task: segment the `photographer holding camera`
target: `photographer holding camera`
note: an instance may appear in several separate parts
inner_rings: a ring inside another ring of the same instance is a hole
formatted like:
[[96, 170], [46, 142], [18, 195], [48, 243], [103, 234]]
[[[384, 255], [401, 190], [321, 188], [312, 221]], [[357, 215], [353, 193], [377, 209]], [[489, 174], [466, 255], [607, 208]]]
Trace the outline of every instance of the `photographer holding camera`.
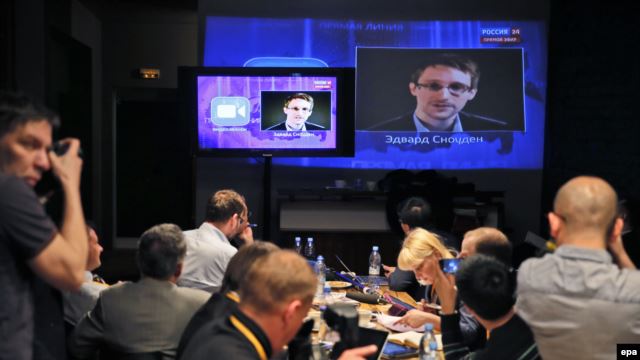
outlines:
[[[0, 331], [0, 354], [10, 359], [32, 359], [34, 330], [32, 283], [37, 276], [60, 290], [75, 290], [82, 284], [87, 257], [88, 238], [80, 197], [80, 179], [82, 160], [78, 155], [80, 144], [77, 139], [67, 139], [62, 142], [68, 145], [68, 152], [59, 155], [51, 151], [53, 128], [59, 125], [58, 118], [51, 112], [22, 94], [0, 92], [0, 220], [0, 291], [3, 295], [0, 308], [2, 323]], [[63, 225], [58, 230], [46, 214], [33, 189], [46, 171], [52, 169], [62, 186], [65, 204], [63, 216]]]

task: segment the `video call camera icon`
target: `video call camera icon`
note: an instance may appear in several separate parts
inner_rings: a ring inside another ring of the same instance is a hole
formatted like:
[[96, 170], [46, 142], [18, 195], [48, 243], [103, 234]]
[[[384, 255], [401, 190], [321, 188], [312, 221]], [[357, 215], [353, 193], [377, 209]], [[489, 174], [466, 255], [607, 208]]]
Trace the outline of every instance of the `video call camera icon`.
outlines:
[[222, 126], [243, 126], [249, 123], [249, 115], [250, 104], [248, 99], [244, 97], [216, 97], [211, 100], [211, 120], [215, 125]]

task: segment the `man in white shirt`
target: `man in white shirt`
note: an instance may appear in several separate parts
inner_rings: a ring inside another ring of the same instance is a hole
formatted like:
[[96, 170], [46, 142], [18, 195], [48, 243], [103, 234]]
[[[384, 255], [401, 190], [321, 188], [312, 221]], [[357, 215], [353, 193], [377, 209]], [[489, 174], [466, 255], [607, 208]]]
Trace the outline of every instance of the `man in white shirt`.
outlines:
[[190, 230], [184, 232], [187, 244], [187, 252], [184, 262], [184, 267], [182, 275], [178, 281], [179, 286], [201, 289], [210, 292], [216, 292], [220, 288], [225, 270], [230, 259], [238, 250], [230, 244], [230, 239], [238, 237], [245, 244], [253, 242], [253, 234], [248, 220], [249, 212], [243, 196], [232, 190], [220, 190], [211, 196], [207, 204], [205, 220], [198, 229]]

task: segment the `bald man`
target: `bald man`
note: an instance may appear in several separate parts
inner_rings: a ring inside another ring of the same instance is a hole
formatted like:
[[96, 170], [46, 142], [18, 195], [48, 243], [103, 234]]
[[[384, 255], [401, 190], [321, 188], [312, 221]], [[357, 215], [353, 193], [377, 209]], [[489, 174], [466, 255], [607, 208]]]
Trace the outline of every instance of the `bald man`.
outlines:
[[498, 229], [489, 227], [481, 227], [465, 233], [462, 243], [459, 258], [465, 258], [473, 255], [477, 253], [493, 257], [510, 267], [512, 260], [512, 246], [506, 235]]
[[617, 214], [617, 195], [611, 186], [601, 178], [583, 176], [572, 179], [561, 187], [556, 196], [553, 211], [548, 214], [551, 234], [559, 246], [555, 252], [538, 259], [528, 259], [519, 269], [516, 311], [532, 329], [542, 358], [546, 360], [561, 359], [616, 359], [616, 344], [640, 343], [640, 272], [632, 269], [622, 268], [614, 263], [610, 254], [606, 250], [608, 246], [618, 258], [620, 232], [624, 224]]

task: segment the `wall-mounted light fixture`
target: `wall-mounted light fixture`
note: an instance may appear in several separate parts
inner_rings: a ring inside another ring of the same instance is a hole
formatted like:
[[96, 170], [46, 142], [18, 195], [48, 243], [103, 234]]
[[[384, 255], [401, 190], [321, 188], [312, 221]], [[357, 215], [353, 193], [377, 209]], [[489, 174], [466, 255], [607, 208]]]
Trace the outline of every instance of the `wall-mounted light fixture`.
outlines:
[[150, 68], [139, 68], [138, 71], [138, 75], [140, 79], [159, 79], [160, 77], [160, 69]]

